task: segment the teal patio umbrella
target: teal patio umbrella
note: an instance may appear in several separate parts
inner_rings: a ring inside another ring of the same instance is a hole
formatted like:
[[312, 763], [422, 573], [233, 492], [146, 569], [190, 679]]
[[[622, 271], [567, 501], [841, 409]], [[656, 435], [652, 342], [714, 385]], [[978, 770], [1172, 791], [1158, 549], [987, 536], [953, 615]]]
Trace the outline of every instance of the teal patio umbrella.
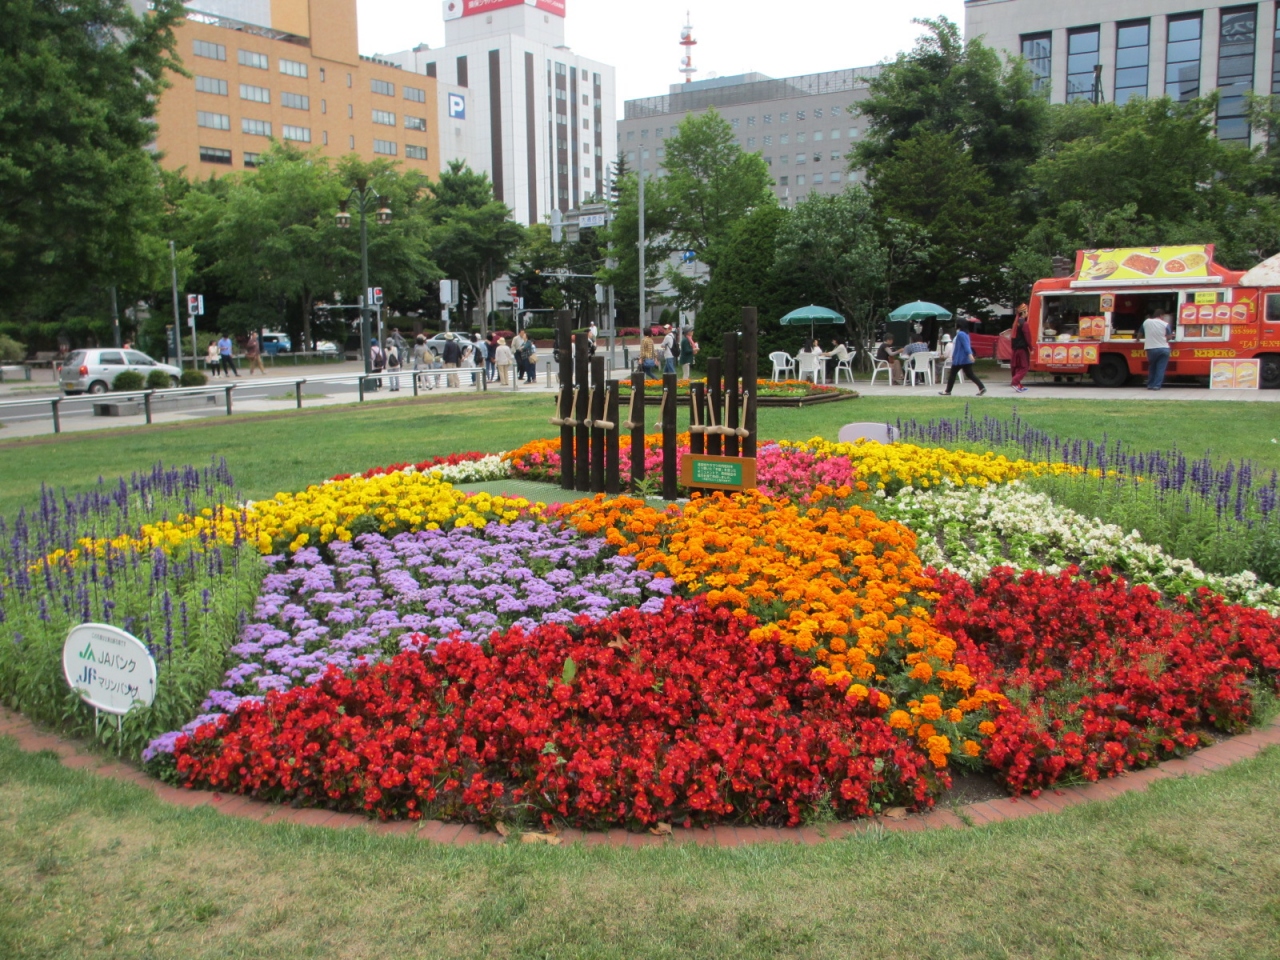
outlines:
[[830, 309], [814, 305], [809, 305], [789, 312], [780, 319], [779, 323], [784, 326], [797, 325], [809, 325], [811, 329], [811, 340], [814, 334], [814, 327], [819, 324], [828, 325], [845, 325], [845, 319], [838, 313]]
[[900, 321], [909, 321], [924, 320], [935, 317], [941, 320], [947, 320], [952, 318], [952, 313], [944, 308], [932, 303], [921, 301], [916, 301], [896, 308], [889, 315], [889, 320]]

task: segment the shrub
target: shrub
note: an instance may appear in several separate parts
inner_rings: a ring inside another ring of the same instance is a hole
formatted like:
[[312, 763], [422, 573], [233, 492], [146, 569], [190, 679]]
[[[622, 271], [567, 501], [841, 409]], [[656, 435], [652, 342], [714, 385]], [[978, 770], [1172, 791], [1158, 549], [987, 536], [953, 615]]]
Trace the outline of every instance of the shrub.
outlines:
[[6, 335], [0, 334], [0, 363], [18, 363], [24, 359], [26, 352], [25, 345]]
[[530, 327], [525, 330], [527, 336], [531, 339], [536, 340], [554, 340], [556, 335], [555, 329], [550, 327]]
[[180, 382], [183, 387], [194, 387], [206, 385], [208, 378], [204, 373], [198, 370], [184, 370], [181, 375]]
[[119, 392], [128, 392], [137, 391], [143, 389], [145, 385], [145, 378], [139, 373], [134, 371], [126, 370], [117, 375], [112, 383], [112, 390]]
[[154, 370], [149, 372], [146, 378], [145, 385], [147, 389], [156, 390], [170, 389], [171, 385], [170, 375], [161, 370]]

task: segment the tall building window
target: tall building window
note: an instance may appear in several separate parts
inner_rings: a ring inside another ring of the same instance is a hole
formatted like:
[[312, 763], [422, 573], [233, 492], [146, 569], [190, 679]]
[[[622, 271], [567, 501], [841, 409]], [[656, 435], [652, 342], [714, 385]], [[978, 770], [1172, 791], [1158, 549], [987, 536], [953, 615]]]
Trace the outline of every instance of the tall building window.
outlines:
[[240, 65], [265, 70], [269, 69], [269, 58], [264, 54], [258, 53], [251, 51], [240, 49], [238, 52], [238, 61]]
[[227, 96], [228, 92], [227, 82], [222, 79], [201, 76], [197, 75], [195, 78], [195, 87], [197, 91], [216, 95]]
[[397, 143], [390, 141], [375, 139], [374, 141], [373, 152], [379, 154], [393, 156], [397, 155]]
[[1220, 140], [1248, 145], [1250, 138], [1250, 128], [1246, 113], [1246, 96], [1252, 88], [1257, 34], [1257, 6], [1251, 6], [1221, 9], [1218, 73], [1219, 100], [1218, 115], [1218, 135]]
[[268, 137], [272, 137], [272, 126], [270, 122], [266, 121], [247, 118], [242, 118], [241, 123], [242, 133], [248, 135], [252, 135]]
[[232, 152], [226, 149], [200, 146], [199, 151], [199, 158], [201, 162], [224, 164], [230, 165], [232, 162]]
[[226, 47], [221, 44], [212, 43], [200, 40], [193, 40], [193, 52], [194, 56], [223, 61], [226, 61]]
[[395, 126], [396, 122], [396, 118], [394, 113], [375, 109], [372, 112], [372, 121], [377, 124]]
[[1114, 84], [1114, 103], [1123, 105], [1132, 96], [1147, 96], [1149, 66], [1150, 22], [1144, 21], [1117, 24], [1117, 45]]
[[427, 122], [425, 118], [408, 116], [404, 116], [404, 125], [406, 129], [425, 131], [427, 130]]
[[402, 88], [404, 99], [418, 102], [425, 103], [426, 99], [426, 92], [422, 89], [404, 85]]
[[198, 126], [212, 129], [223, 130], [230, 130], [230, 119], [229, 115], [211, 112], [201, 111], [197, 111], [197, 122]]
[[309, 110], [309, 96], [294, 93], [282, 92], [280, 95], [280, 102], [283, 107], [294, 109]]
[[1198, 97], [1200, 90], [1201, 27], [1201, 15], [1197, 14], [1169, 18], [1167, 28], [1166, 77], [1165, 93], [1173, 99], [1184, 101]]
[[244, 166], [248, 168], [256, 168], [259, 164], [260, 153], [246, 152], [243, 155]]
[[1021, 54], [1026, 61], [1033, 78], [1033, 90], [1037, 92], [1047, 92], [1051, 81], [1051, 61], [1052, 39], [1051, 32], [1021, 36]]
[[246, 84], [240, 84], [240, 99], [245, 100], [263, 103], [270, 103], [270, 92], [267, 88]]
[[405, 150], [405, 154], [406, 158], [422, 160], [428, 159], [428, 152], [426, 146], [406, 145]]
[[1273, 62], [1271, 92], [1274, 94], [1280, 94], [1280, 2], [1277, 5], [1277, 14], [1273, 45]]
[[395, 91], [394, 84], [387, 81], [371, 79], [371, 89], [373, 93], [389, 96], [395, 96]]
[[436, 62], [428, 62], [425, 67], [425, 71], [426, 75], [433, 78], [437, 78], [437, 67]]
[[311, 132], [310, 128], [297, 126], [292, 126], [286, 124], [282, 126], [282, 133], [283, 139], [288, 140], [309, 143], [311, 142]]
[[1096, 69], [1099, 64], [1099, 28], [1095, 26], [1070, 31], [1068, 35], [1066, 100], [1070, 102], [1080, 100], [1096, 101], [1098, 92], [1095, 88], [1096, 84]]
[[456, 61], [457, 81], [457, 86], [466, 87], [469, 85], [468, 70], [468, 62], [466, 56], [459, 56]]
[[308, 77], [308, 69], [307, 64], [300, 62], [284, 59], [278, 61], [279, 73], [302, 78]]

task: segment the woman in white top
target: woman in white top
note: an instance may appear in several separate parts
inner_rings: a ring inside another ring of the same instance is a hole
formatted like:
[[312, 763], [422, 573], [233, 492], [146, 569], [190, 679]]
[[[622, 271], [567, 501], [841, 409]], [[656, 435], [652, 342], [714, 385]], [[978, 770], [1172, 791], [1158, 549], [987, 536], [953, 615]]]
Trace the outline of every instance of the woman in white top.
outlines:
[[797, 375], [802, 381], [807, 375], [811, 375], [816, 383], [819, 377], [820, 365], [823, 356], [817, 344], [813, 339], [809, 339], [797, 355]]
[[514, 362], [514, 355], [512, 350], [507, 344], [505, 338], [500, 337], [497, 342], [497, 347], [495, 353], [495, 361], [497, 369], [498, 382], [504, 385], [508, 385], [508, 374]]
[[[462, 357], [459, 366], [464, 369], [470, 369], [474, 370], [476, 367], [476, 357], [474, 347], [470, 345], [466, 345], [462, 352]], [[470, 381], [473, 386], [476, 382], [476, 378], [474, 373], [472, 373]]]

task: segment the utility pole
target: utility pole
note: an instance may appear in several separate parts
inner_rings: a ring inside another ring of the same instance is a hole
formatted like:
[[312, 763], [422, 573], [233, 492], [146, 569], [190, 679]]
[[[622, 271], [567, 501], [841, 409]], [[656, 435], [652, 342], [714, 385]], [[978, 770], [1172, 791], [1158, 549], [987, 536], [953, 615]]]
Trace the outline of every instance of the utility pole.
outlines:
[[122, 341], [117, 300], [117, 287], [113, 284], [110, 289], [111, 293], [114, 345], [118, 349], [122, 347]]
[[638, 253], [639, 259], [639, 323], [642, 337], [648, 326], [646, 315], [646, 272], [645, 187], [645, 174], [643, 162], [643, 146], [637, 149], [638, 165], [638, 194], [639, 228]]
[[[173, 315], [174, 321], [173, 327], [174, 333], [173, 337], [174, 341], [178, 368], [181, 369], [183, 365], [182, 357], [181, 338], [182, 338], [176, 268], [176, 252], [175, 243], [172, 239], [169, 243], [171, 254], [172, 288]], [[193, 355], [193, 369], [197, 363], [196, 359]]]

